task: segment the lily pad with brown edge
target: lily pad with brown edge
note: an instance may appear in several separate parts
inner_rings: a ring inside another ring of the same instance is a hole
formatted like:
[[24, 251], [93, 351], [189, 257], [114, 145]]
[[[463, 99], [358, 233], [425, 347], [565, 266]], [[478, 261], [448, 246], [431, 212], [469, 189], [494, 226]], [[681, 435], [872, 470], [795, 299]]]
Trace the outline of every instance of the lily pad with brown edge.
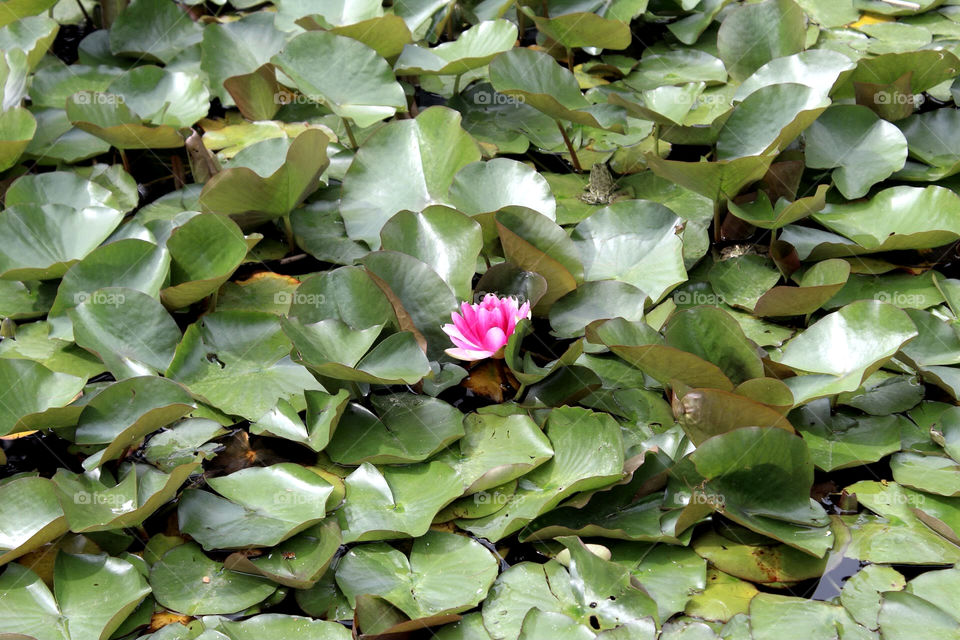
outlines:
[[233, 217], [241, 226], [250, 227], [288, 214], [308, 196], [319, 187], [321, 175], [329, 164], [325, 149], [329, 140], [323, 131], [311, 128], [304, 131], [288, 142], [285, 155], [270, 167], [274, 170], [264, 175], [248, 167], [228, 168], [216, 174], [205, 184], [200, 196], [200, 203], [204, 210]]

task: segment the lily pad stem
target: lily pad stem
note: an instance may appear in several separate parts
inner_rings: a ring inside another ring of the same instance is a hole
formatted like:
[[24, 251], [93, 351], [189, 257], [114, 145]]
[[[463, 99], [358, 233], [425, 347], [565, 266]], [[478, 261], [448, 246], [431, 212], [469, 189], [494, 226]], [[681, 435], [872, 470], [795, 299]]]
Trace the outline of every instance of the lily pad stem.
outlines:
[[282, 216], [286, 238], [291, 251], [296, 248], [295, 240], [291, 222], [289, 214]]
[[714, 199], [714, 219], [713, 217], [714, 229], [713, 234], [714, 242], [719, 242], [721, 238], [721, 202], [720, 198]]
[[342, 118], [343, 124], [352, 147], [355, 151], [358, 147], [358, 145], [353, 132], [351, 126], [346, 118]]
[[457, 95], [459, 93], [462, 74], [458, 74], [455, 76], [455, 80], [453, 88], [453, 95]]
[[578, 173], [582, 173], [582, 168], [575, 150], [563, 126], [559, 121], [555, 121], [570, 155], [574, 170]]

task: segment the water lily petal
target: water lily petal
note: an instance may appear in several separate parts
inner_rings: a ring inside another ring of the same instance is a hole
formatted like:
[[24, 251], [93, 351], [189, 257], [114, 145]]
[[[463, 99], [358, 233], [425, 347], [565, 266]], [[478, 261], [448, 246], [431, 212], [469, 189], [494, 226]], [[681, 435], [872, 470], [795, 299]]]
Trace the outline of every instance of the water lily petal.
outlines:
[[499, 327], [491, 327], [485, 335], [483, 343], [483, 347], [490, 350], [491, 352], [495, 352], [505, 345], [508, 339], [504, 331]]
[[491, 351], [479, 351], [460, 348], [446, 349], [444, 352], [454, 358], [467, 361], [472, 361], [481, 360], [493, 356], [495, 352]]

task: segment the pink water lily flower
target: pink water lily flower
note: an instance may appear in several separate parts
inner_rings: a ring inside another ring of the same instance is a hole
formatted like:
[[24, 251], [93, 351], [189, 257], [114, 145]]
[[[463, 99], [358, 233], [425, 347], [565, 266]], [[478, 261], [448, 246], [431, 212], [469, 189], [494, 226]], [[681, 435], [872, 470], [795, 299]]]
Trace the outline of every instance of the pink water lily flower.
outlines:
[[519, 320], [530, 318], [530, 306], [528, 301], [518, 308], [518, 301], [512, 297], [499, 298], [493, 294], [487, 294], [479, 304], [461, 303], [461, 313], [452, 312], [451, 317], [453, 324], [445, 324], [442, 329], [458, 348], [447, 349], [446, 353], [455, 358], [468, 361], [474, 361], [486, 358], [503, 358], [503, 351]]

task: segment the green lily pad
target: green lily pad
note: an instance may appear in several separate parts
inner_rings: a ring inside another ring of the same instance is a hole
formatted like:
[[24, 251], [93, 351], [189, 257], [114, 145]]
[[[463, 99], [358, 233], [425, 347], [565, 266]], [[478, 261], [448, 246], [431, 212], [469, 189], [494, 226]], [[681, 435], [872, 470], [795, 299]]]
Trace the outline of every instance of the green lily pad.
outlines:
[[186, 543], [175, 547], [165, 553], [160, 560], [153, 565], [150, 571], [150, 581], [156, 601], [168, 609], [188, 615], [231, 613], [242, 611], [268, 598], [276, 589], [276, 585], [264, 578], [228, 570], [221, 564], [206, 557], [198, 544]]
[[131, 4], [131, 10], [122, 12], [109, 32], [109, 41], [110, 51], [115, 54], [168, 62], [184, 49], [201, 41], [203, 30], [200, 25], [184, 15], [181, 9], [161, 0], [138, 0]]
[[22, 107], [16, 106], [0, 113], [0, 170], [6, 170], [13, 166], [27, 148], [37, 130], [37, 121], [31, 113]]
[[464, 437], [445, 453], [438, 456], [439, 460], [454, 468], [465, 487], [466, 494], [489, 491], [527, 474], [550, 459], [554, 452], [549, 440], [532, 419], [525, 415], [499, 415], [493, 412], [470, 413], [463, 421]]
[[457, 211], [443, 207], [429, 207], [419, 214], [407, 211], [398, 213], [385, 223], [380, 233], [382, 246], [385, 250], [405, 253], [416, 258], [430, 266], [450, 287], [458, 299], [470, 298], [475, 265], [482, 246], [482, 236], [480, 226], [477, 222]]
[[[243, 226], [252, 226], [286, 215], [319, 187], [321, 175], [330, 163], [325, 150], [329, 139], [322, 130], [307, 129], [291, 140], [286, 142], [285, 154], [278, 158], [279, 162], [269, 166], [268, 175], [262, 175], [253, 169], [243, 166], [228, 168], [218, 173], [205, 184], [200, 195], [200, 204], [204, 210], [232, 216]], [[271, 141], [259, 143], [274, 145]]]
[[266, 434], [287, 439], [305, 444], [316, 451], [321, 451], [328, 445], [346, 407], [350, 396], [345, 390], [341, 390], [334, 396], [321, 391], [307, 390], [304, 394], [307, 407], [306, 421], [301, 421], [295, 409], [288, 403], [281, 399], [276, 407], [250, 426], [251, 433]]
[[441, 461], [412, 465], [378, 468], [366, 462], [345, 478], [346, 490], [345, 503], [337, 512], [345, 543], [358, 541], [381, 540], [422, 536], [427, 532], [434, 517], [441, 509], [463, 493], [464, 488], [458, 480], [456, 471]]
[[127, 107], [122, 96], [104, 92], [79, 91], [67, 99], [66, 108], [67, 117], [75, 127], [101, 138], [119, 149], [180, 148], [184, 143], [184, 138], [174, 126], [168, 124], [158, 125], [149, 124], [140, 116]]
[[176, 128], [189, 127], [208, 114], [210, 98], [205, 85], [198, 76], [184, 72], [172, 71], [151, 65], [134, 67], [111, 82], [104, 96], [115, 96], [134, 113], [148, 123], [154, 125], [168, 125]]
[[665, 160], [653, 154], [646, 154], [647, 165], [656, 175], [713, 200], [735, 197], [746, 186], [761, 179], [766, 173], [774, 158], [767, 156], [752, 156], [723, 161], [707, 162], [689, 162], [674, 160]]
[[922, 598], [906, 592], [893, 591], [883, 594], [878, 618], [883, 637], [892, 640], [905, 640], [909, 638], [918, 640], [949, 639], [960, 638], [960, 622], [952, 614]]
[[290, 359], [291, 343], [281, 330], [278, 317], [266, 312], [223, 311], [207, 315], [187, 328], [166, 375], [184, 385], [193, 393], [223, 411], [256, 420], [274, 407], [279, 399], [289, 399], [307, 389], [322, 390], [321, 386], [307, 370]]
[[[57, 410], [73, 401], [80, 394], [86, 380], [71, 375], [53, 372], [42, 365], [30, 360], [8, 359], [0, 359], [0, 388], [18, 390], [15, 394], [5, 394], [3, 403], [0, 403], [0, 431], [3, 435], [27, 429], [38, 420], [46, 422], [50, 418], [43, 414], [51, 409], [55, 415]], [[68, 413], [78, 414], [80, 410], [74, 411], [63, 409]]]
[[26, 475], [8, 480], [0, 485], [0, 513], [3, 517], [0, 526], [0, 566], [34, 550], [66, 533], [68, 529], [64, 514], [56, 495], [54, 485], [49, 479], [31, 475]]
[[231, 640], [247, 640], [258, 637], [295, 637], [307, 640], [347, 640], [351, 638], [350, 631], [342, 625], [332, 621], [312, 619], [304, 617], [279, 614], [261, 614], [242, 620], [231, 620], [227, 618], [204, 618], [204, 625], [209, 633], [222, 634]]
[[638, 321], [642, 319], [647, 294], [626, 283], [610, 280], [599, 280], [585, 283], [556, 302], [550, 309], [550, 323], [556, 335], [563, 338], [573, 338], [584, 334], [586, 326], [595, 321], [616, 317], [622, 317], [629, 321]]
[[5, 26], [27, 16], [31, 16], [43, 13], [57, 3], [51, 0], [43, 0], [39, 1], [31, 0], [6, 0], [3, 4], [3, 17], [0, 21], [0, 25]]
[[0, 341], [0, 358], [8, 358], [32, 360], [54, 371], [88, 379], [106, 370], [103, 364], [94, 356], [68, 341], [49, 336], [51, 325], [43, 321], [24, 324], [16, 329], [15, 339]]
[[701, 306], [675, 313], [664, 327], [664, 337], [668, 346], [693, 354], [717, 366], [736, 384], [762, 376], [762, 365], [758, 356], [732, 317], [717, 307]]
[[958, 463], [951, 458], [936, 456], [926, 456], [911, 452], [901, 452], [892, 457], [890, 463], [894, 479], [899, 483], [904, 486], [934, 494], [948, 496], [960, 496], [960, 485], [957, 480]]
[[827, 110], [805, 132], [805, 160], [808, 167], [824, 169], [834, 168], [832, 176], [837, 187], [846, 198], [853, 199], [863, 197], [873, 185], [885, 179], [903, 167], [907, 157], [907, 139], [896, 126], [880, 118], [868, 109], [858, 105], [837, 105]]
[[[706, 481], [697, 491], [702, 491], [708, 504], [719, 506], [721, 512], [741, 525], [817, 556], [822, 556], [834, 543], [826, 528], [827, 518], [821, 506], [809, 497], [809, 487], [812, 483], [813, 463], [805, 443], [797, 436], [779, 428], [745, 427], [706, 440], [689, 456], [696, 470]], [[762, 485], [749, 480], [750, 474], [744, 474], [743, 469], [762, 467], [769, 470]], [[792, 531], [786, 523], [811, 526], [809, 530]], [[730, 455], [730, 451], [744, 452], [735, 459]]]
[[891, 591], [900, 591], [905, 587], [906, 582], [903, 576], [893, 568], [879, 565], [868, 565], [849, 578], [844, 584], [840, 597], [840, 602], [860, 624], [871, 630], [876, 630], [879, 625], [878, 619], [881, 603], [881, 593]]
[[800, 371], [831, 376], [833, 381], [845, 387], [844, 391], [854, 391], [865, 378], [900, 349], [903, 344], [918, 334], [915, 326], [906, 313], [889, 304], [876, 301], [858, 301], [826, 316], [788, 342], [777, 359], [780, 363]]
[[195, 402], [183, 387], [169, 380], [153, 376], [144, 376], [123, 380], [107, 387], [85, 405], [80, 413], [74, 438], [78, 444], [104, 444], [108, 446], [96, 457], [97, 465], [119, 457], [125, 448], [136, 443], [148, 434], [177, 420], [196, 408]]
[[160, 469], [167, 472], [180, 465], [194, 460], [198, 453], [204, 458], [213, 457], [213, 450], [217, 447], [217, 443], [207, 443], [212, 439], [228, 433], [218, 422], [202, 418], [191, 418], [179, 422], [153, 435], [147, 442], [144, 449], [144, 456], [146, 460]]
[[182, 336], [175, 322], [155, 298], [139, 291], [121, 288], [105, 288], [91, 292], [76, 306], [67, 311], [77, 344], [99, 357], [118, 380], [143, 375], [154, 375], [158, 372], [165, 371], [172, 361], [177, 344]]
[[37, 318], [46, 314], [49, 310], [56, 293], [55, 283], [44, 283], [37, 281], [0, 280], [0, 316], [16, 320]]
[[300, 34], [289, 42], [271, 59], [275, 65], [294, 81], [296, 87], [306, 96], [324, 104], [340, 117], [349, 118], [361, 127], [367, 127], [406, 109], [406, 99], [389, 66], [373, 49], [353, 39], [327, 32], [315, 31]]
[[[340, 209], [348, 235], [351, 239], [362, 240], [372, 249], [380, 248], [380, 232], [384, 224], [396, 213], [404, 210], [419, 212], [433, 204], [448, 204], [446, 199], [455, 175], [461, 168], [480, 159], [480, 152], [474, 140], [460, 126], [459, 113], [443, 107], [434, 107], [424, 111], [413, 120], [393, 121], [369, 137], [357, 152], [344, 177]], [[436, 161], [443, 156], [443, 162]]]
[[[537, 273], [523, 270], [509, 262], [504, 262], [490, 268], [482, 275], [475, 288], [478, 296], [488, 293], [494, 293], [501, 297], [510, 296], [517, 298], [520, 303], [529, 302], [533, 308], [547, 291], [547, 284], [545, 278]], [[0, 281], [0, 287], [4, 286]]]
[[714, 569], [707, 569], [706, 587], [702, 593], [694, 595], [690, 598], [685, 609], [685, 613], [699, 618], [726, 622], [747, 613], [749, 609], [749, 602], [758, 592], [752, 583], [748, 582]]
[[208, 479], [207, 483], [222, 497], [192, 488], [183, 492], [178, 508], [180, 527], [207, 549], [240, 548], [252, 546], [273, 546], [319, 522], [325, 517], [327, 502], [335, 488], [319, 475], [299, 465], [287, 463], [244, 469], [226, 476]]
[[850, 275], [850, 264], [843, 260], [831, 259], [819, 262], [803, 273], [797, 287], [777, 286], [766, 291], [757, 301], [753, 309], [754, 314], [761, 316], [787, 316], [807, 314], [814, 312], [834, 297], [843, 287]]
[[609, 49], [618, 50], [625, 49], [630, 45], [631, 37], [628, 21], [606, 18], [591, 12], [573, 12], [549, 18], [531, 15], [539, 32], [568, 48], [594, 47], [600, 49]]
[[[170, 258], [168, 252], [154, 244], [140, 239], [131, 238], [119, 240], [100, 246], [72, 267], [64, 276], [48, 316], [52, 327], [51, 335], [70, 339], [72, 332], [68, 311], [89, 300], [93, 300], [92, 304], [118, 308], [127, 301], [123, 290], [127, 288], [140, 291], [152, 297], [158, 297], [159, 291], [168, 274]], [[92, 298], [93, 293], [105, 289], [105, 297]]]
[[284, 318], [281, 323], [295, 350], [295, 360], [318, 374], [344, 380], [383, 384], [415, 384], [431, 372], [428, 361], [414, 334], [406, 331], [390, 335], [370, 349], [381, 332], [382, 325], [375, 325], [362, 330], [353, 330], [344, 322], [334, 319], [330, 319], [307, 325], [302, 324], [298, 319]]
[[[954, 77], [960, 67], [960, 60], [951, 52], [944, 50], [920, 50], [901, 53], [888, 53], [872, 57], [864, 57], [858, 61], [857, 67], [849, 78], [849, 83], [863, 83], [875, 85], [892, 85], [906, 76], [910, 94], [920, 93]], [[893, 96], [888, 94], [887, 99], [892, 100]], [[913, 111], [913, 104], [908, 107]], [[881, 3], [873, 3], [875, 7]]]
[[[717, 35], [717, 49], [729, 72], [736, 79], [742, 81], [763, 65], [773, 59], [798, 53], [805, 47], [804, 11], [791, 0], [766, 0], [765, 2], [742, 6], [725, 16]], [[772, 30], [769, 25], [777, 25]]]
[[523, 270], [538, 273], [547, 281], [547, 291], [533, 310], [535, 314], [547, 311], [554, 302], [574, 289], [583, 278], [583, 267], [576, 247], [561, 227], [545, 216], [532, 210], [519, 207], [508, 207], [497, 212], [495, 219], [505, 258]]
[[255, 575], [261, 575], [282, 585], [302, 589], [310, 588], [318, 582], [329, 566], [340, 546], [341, 540], [340, 530], [334, 518], [328, 518], [276, 546], [262, 555], [251, 558], [242, 552], [237, 552], [228, 557], [223, 564], [226, 569]]
[[828, 401], [816, 400], [791, 414], [792, 421], [806, 442], [815, 465], [823, 470], [830, 471], [875, 462], [888, 455], [900, 450], [901, 418], [893, 415], [877, 416], [856, 416], [844, 413], [831, 414]]
[[755, 226], [766, 229], [777, 229], [801, 219], [823, 209], [826, 195], [829, 190], [829, 185], [819, 185], [814, 195], [800, 198], [792, 202], [781, 197], [772, 205], [765, 191], [759, 191], [752, 202], [728, 202], [729, 212], [741, 219]]
[[[556, 561], [540, 564], [522, 562], [511, 567], [499, 576], [482, 608], [484, 626], [494, 638], [519, 638], [527, 615], [535, 609], [564, 616], [590, 629], [608, 630], [627, 625], [653, 623], [657, 614], [656, 604], [645, 592], [633, 586], [630, 570], [626, 567], [603, 559], [593, 554], [576, 538], [567, 537], [560, 540], [569, 551], [571, 557], [569, 573]], [[645, 637], [637, 633], [626, 637]]]
[[450, 533], [431, 531], [415, 540], [409, 557], [384, 543], [357, 546], [346, 553], [337, 566], [336, 576], [337, 584], [352, 604], [358, 596], [369, 595], [382, 598], [400, 610], [411, 620], [458, 613], [477, 605], [486, 595], [498, 572], [497, 561], [491, 553], [479, 543], [466, 537]]
[[191, 461], [172, 469], [169, 474], [159, 471], [150, 465], [125, 463], [121, 466], [117, 482], [107, 470], [97, 470], [83, 474], [73, 474], [64, 469], [59, 469], [53, 480], [70, 529], [76, 532], [108, 531], [123, 527], [139, 526], [143, 521], [175, 496], [188, 477], [199, 468], [199, 462]]
[[103, 555], [76, 555], [58, 552], [55, 563], [53, 593], [33, 571], [17, 564], [8, 565], [0, 579], [0, 587], [5, 595], [0, 607], [0, 633], [31, 637], [37, 640], [69, 640], [73, 638], [108, 638], [151, 591], [151, 587], [135, 566], [128, 561]]
[[829, 95], [839, 78], [848, 76], [850, 71], [857, 65], [845, 55], [836, 51], [825, 49], [812, 49], [787, 56], [775, 57], [757, 69], [738, 87], [734, 96], [734, 101], [741, 101], [758, 89], [770, 85], [788, 82], [803, 84], [819, 91], [824, 97]]
[[57, 278], [62, 276], [70, 266], [87, 255], [109, 236], [123, 218], [123, 212], [100, 205], [94, 205], [76, 208], [62, 204], [21, 204], [7, 208], [0, 220], [0, 232], [8, 239], [0, 251], [0, 273], [4, 278], [24, 280]]
[[456, 40], [430, 48], [409, 44], [405, 46], [394, 66], [395, 73], [402, 75], [460, 75], [472, 69], [486, 65], [493, 57], [502, 52], [511, 49], [517, 38], [517, 27], [506, 19], [481, 22], [462, 32]]
[[175, 229], [167, 240], [166, 246], [171, 255], [171, 285], [161, 290], [161, 299], [167, 308], [178, 309], [202, 299], [215, 291], [224, 283], [247, 256], [248, 246], [241, 231], [231, 219], [214, 214], [199, 214]]
[[[792, 83], [767, 85], [758, 89], [745, 98], [736, 108], [720, 130], [716, 144], [718, 160], [731, 160], [779, 152], [817, 119], [831, 102], [816, 90], [804, 85]], [[767, 0], [754, 8], [769, 4], [773, 5], [778, 0]], [[793, 5], [792, 0], [779, 0], [780, 4]]]
[[709, 438], [742, 427], [750, 426], [769, 427], [777, 427], [793, 434], [793, 426], [780, 412], [763, 404], [730, 392], [714, 389], [693, 389], [676, 398], [674, 411], [680, 424], [694, 445], [699, 445]]
[[657, 602], [659, 619], [665, 620], [674, 614], [683, 611], [692, 596], [703, 591], [707, 585], [707, 563], [690, 548], [667, 545], [630, 545], [621, 543], [611, 547], [612, 561], [629, 567], [633, 575], [645, 591]]
[[583, 259], [585, 280], [616, 279], [632, 285], [645, 292], [655, 302], [660, 300], [666, 292], [687, 278], [682, 255], [683, 243], [678, 233], [678, 227], [682, 227], [682, 220], [668, 208], [658, 203], [640, 200], [630, 200], [604, 207], [576, 226], [570, 237]]
[[426, 353], [432, 360], [440, 357], [443, 349], [449, 346], [449, 339], [441, 328], [441, 324], [448, 321], [451, 313], [457, 309], [456, 299], [450, 287], [428, 265], [406, 254], [392, 251], [376, 251], [367, 255], [363, 262], [368, 272], [390, 301], [403, 329], [419, 332], [426, 341]]
[[390, 302], [366, 270], [358, 267], [342, 267], [306, 278], [294, 294], [280, 297], [289, 304], [289, 316], [307, 324], [329, 319], [338, 319], [357, 331], [374, 326], [394, 323], [395, 317]]
[[[846, 556], [877, 563], [940, 564], [955, 557], [960, 557], [955, 544], [934, 532], [925, 522], [951, 520], [945, 513], [949, 509], [937, 508], [930, 509], [936, 515], [922, 519], [918, 515], [926, 506], [927, 499], [925, 494], [913, 491], [891, 482], [884, 485], [877, 482], [861, 481], [847, 488], [848, 493], [856, 494], [859, 502], [880, 515], [872, 518], [864, 518], [862, 513], [859, 521], [841, 516], [842, 534], [850, 539], [844, 552]], [[931, 501], [944, 500], [931, 495]], [[939, 527], [946, 532], [948, 527]]]
[[384, 464], [423, 461], [464, 434], [463, 413], [439, 399], [399, 393], [370, 398], [377, 414], [362, 406], [354, 404], [348, 406], [326, 450], [332, 461], [346, 465], [357, 465], [364, 462]]
[[[838, 628], [843, 628], [843, 618], [846, 614], [843, 608], [823, 602], [763, 593], [752, 599], [750, 606], [751, 629], [756, 640], [772, 640], [781, 636], [781, 630], [785, 625], [808, 637], [826, 637], [837, 633]], [[855, 622], [851, 626], [856, 627]]]
[[556, 220], [556, 202], [548, 181], [528, 165], [505, 158], [495, 158], [485, 162], [475, 162], [465, 166], [455, 175], [449, 191], [450, 204], [460, 211], [472, 216], [494, 212], [508, 206], [525, 207], [538, 212], [552, 220]]
[[574, 493], [603, 487], [619, 480], [623, 474], [623, 451], [618, 427], [610, 416], [574, 407], [562, 407], [552, 410], [547, 422], [546, 433], [554, 450], [553, 458], [526, 475], [524, 481], [502, 510], [484, 518], [458, 521], [457, 525], [476, 535], [495, 541], [521, 529], [537, 516], [549, 510]]
[[803, 552], [783, 544], [777, 544], [773, 541], [747, 540], [742, 542], [728, 538], [715, 531], [711, 531], [697, 538], [693, 543], [694, 551], [724, 573], [759, 584], [796, 582], [821, 575], [826, 565], [826, 559], [815, 558]]
[[554, 59], [544, 52], [523, 48], [514, 48], [495, 57], [490, 63], [490, 82], [499, 93], [521, 97], [526, 104], [557, 120], [562, 120], [597, 128], [622, 131], [624, 126], [623, 110], [619, 107], [598, 105], [592, 106], [583, 95], [573, 74], [559, 65]]
[[707, 277], [713, 290], [723, 303], [748, 310], [753, 310], [759, 299], [779, 282], [781, 275], [771, 260], [759, 255], [745, 255], [733, 257], [716, 263], [711, 267]]
[[264, 13], [251, 13], [234, 22], [214, 23], [204, 28], [201, 52], [201, 67], [210, 79], [210, 91], [226, 106], [232, 106], [234, 100], [224, 86], [224, 81], [231, 77], [251, 73], [270, 61], [273, 56], [281, 50], [286, 40], [282, 32], [275, 28], [273, 17]]
[[587, 338], [590, 342], [607, 345], [611, 351], [631, 365], [664, 384], [670, 384], [675, 380], [691, 386], [732, 390], [734, 385], [721, 368], [695, 354], [664, 344], [663, 338], [646, 324], [632, 324], [622, 319], [614, 319], [587, 327]]

